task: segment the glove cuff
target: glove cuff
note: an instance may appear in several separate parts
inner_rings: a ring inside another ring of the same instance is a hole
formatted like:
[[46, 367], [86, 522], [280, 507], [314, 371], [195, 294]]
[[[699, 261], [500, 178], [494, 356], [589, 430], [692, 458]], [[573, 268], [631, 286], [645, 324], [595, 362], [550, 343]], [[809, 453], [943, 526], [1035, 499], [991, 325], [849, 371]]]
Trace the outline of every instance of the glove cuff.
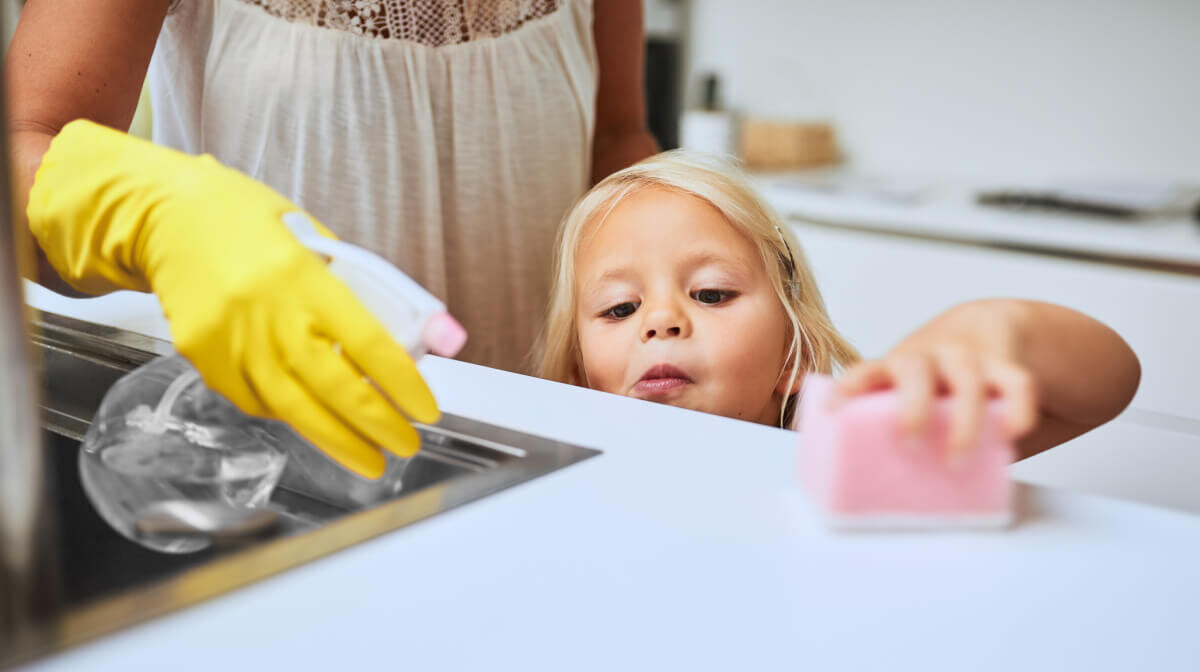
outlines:
[[144, 198], [128, 198], [137, 192], [137, 180], [129, 180], [128, 166], [150, 150], [157, 149], [152, 144], [86, 120], [68, 123], [52, 141], [36, 173], [26, 212], [31, 230], [51, 264], [68, 284], [86, 293], [103, 293], [117, 289], [149, 290], [149, 286], [136, 261], [137, 240], [146, 220]]

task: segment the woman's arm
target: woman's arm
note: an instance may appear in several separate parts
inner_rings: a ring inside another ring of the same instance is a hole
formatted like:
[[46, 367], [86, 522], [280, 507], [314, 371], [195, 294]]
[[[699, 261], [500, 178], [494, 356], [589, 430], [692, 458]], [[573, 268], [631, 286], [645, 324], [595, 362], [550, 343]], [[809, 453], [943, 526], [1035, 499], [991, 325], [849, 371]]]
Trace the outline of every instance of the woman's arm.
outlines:
[[593, 184], [610, 174], [659, 151], [657, 144], [646, 127], [644, 83], [644, 32], [641, 0], [601, 0], [595, 3], [593, 30], [599, 61], [599, 82], [596, 103], [596, 124], [593, 142], [592, 169], [591, 175]]
[[[36, 171], [51, 140], [67, 122], [83, 117], [123, 131], [132, 120], [151, 56], [170, 0], [30, 0], [23, 10], [4, 65], [8, 91], [10, 143], [14, 170], [14, 198], [17, 208], [17, 226], [26, 226], [25, 208]], [[73, 295], [80, 294], [64, 283], [38, 250], [38, 281], [51, 289]]]
[[953, 441], [960, 449], [969, 444], [978, 432], [988, 394], [998, 393], [1007, 402], [1007, 427], [1018, 438], [1019, 457], [1027, 457], [1071, 439], [1117, 416], [1127, 405], [1138, 388], [1141, 367], [1134, 352], [1114, 330], [1083, 314], [1058, 305], [1033, 301], [998, 299], [969, 302], [955, 307], [932, 320], [898, 344], [885, 358], [853, 367], [838, 385], [842, 397], [881, 387], [896, 387], [901, 397], [901, 421], [914, 432], [924, 428], [935, 393], [943, 389], [953, 396]]

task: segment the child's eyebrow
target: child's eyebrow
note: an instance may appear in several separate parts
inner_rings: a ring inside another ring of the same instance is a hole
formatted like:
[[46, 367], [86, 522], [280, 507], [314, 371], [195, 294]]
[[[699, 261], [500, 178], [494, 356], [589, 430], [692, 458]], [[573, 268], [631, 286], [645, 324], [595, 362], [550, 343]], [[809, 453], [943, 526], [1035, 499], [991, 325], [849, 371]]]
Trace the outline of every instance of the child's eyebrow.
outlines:
[[738, 257], [733, 257], [712, 252], [700, 252], [687, 259], [683, 267], [690, 272], [709, 266], [717, 266], [726, 268], [740, 276], [749, 277], [753, 276], [753, 265]]
[[605, 271], [593, 280], [597, 283], [610, 281], [629, 280], [636, 276], [635, 269], [628, 267], [617, 267]]
[[589, 298], [598, 293], [604, 288], [605, 284], [612, 282], [633, 282], [636, 277], [636, 272], [632, 267], [624, 267], [610, 268], [597, 276], [590, 278], [579, 288], [581, 296]]
[[[739, 257], [733, 257], [710, 251], [700, 251], [685, 259], [681, 267], [686, 273], [692, 273], [700, 269], [710, 266], [715, 266], [731, 272], [738, 278], [748, 278], [753, 277], [753, 265]], [[597, 276], [590, 278], [580, 287], [581, 295], [587, 296], [597, 293], [606, 283], [627, 281], [634, 282], [639, 274], [635, 268], [627, 266], [619, 266], [606, 270]]]

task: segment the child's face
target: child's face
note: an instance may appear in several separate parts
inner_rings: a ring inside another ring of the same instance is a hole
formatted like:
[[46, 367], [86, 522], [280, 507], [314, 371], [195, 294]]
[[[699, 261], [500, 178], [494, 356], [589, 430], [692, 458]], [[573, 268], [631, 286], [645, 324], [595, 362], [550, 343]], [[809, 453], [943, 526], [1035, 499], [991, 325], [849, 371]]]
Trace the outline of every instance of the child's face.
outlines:
[[576, 282], [579, 337], [587, 384], [595, 389], [766, 424], [776, 424], [791, 370], [784, 372], [790, 340], [789, 322], [753, 243], [724, 220], [717, 210], [698, 197], [651, 187], [623, 199], [600, 226], [585, 229], [577, 256]]

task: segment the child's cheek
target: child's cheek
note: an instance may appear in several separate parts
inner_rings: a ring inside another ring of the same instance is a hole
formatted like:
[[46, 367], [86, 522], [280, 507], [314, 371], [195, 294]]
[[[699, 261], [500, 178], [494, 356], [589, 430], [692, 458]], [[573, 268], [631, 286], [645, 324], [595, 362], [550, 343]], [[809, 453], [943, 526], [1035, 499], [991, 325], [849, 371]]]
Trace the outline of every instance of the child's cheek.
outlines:
[[755, 391], [764, 385], [773, 388], [775, 378], [783, 363], [785, 343], [786, 320], [774, 315], [769, 306], [756, 305], [747, 303], [743, 306], [737, 306], [740, 310], [732, 311], [710, 325], [716, 338], [712, 341], [716, 347], [715, 357], [720, 368], [729, 376], [737, 387], [747, 392]]
[[584, 328], [580, 334], [580, 343], [586, 383], [590, 388], [608, 392], [619, 392], [620, 375], [623, 369], [620, 365], [623, 359], [615, 346], [618, 340], [611, 338], [606, 338], [595, 330]]

